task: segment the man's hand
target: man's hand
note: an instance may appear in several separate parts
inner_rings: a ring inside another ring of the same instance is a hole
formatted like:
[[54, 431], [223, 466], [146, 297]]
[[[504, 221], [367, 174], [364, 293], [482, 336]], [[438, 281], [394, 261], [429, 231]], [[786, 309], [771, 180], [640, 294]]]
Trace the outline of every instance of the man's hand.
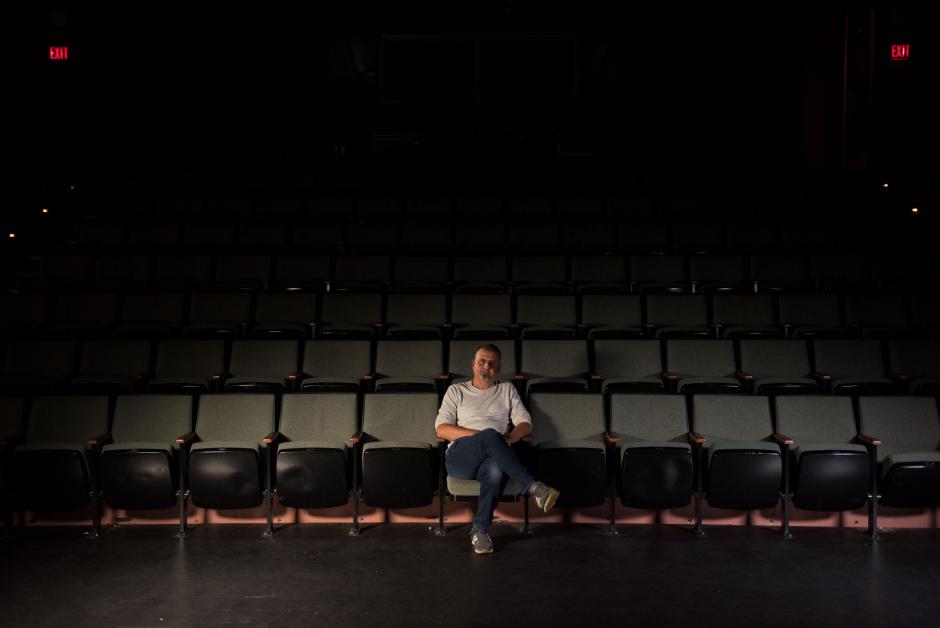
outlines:
[[467, 436], [471, 436], [479, 431], [448, 424], [442, 424], [437, 427], [436, 432], [437, 437], [450, 441], [455, 441]]
[[506, 441], [510, 446], [532, 433], [532, 428], [530, 423], [522, 422], [517, 425], [508, 433], [504, 437]]

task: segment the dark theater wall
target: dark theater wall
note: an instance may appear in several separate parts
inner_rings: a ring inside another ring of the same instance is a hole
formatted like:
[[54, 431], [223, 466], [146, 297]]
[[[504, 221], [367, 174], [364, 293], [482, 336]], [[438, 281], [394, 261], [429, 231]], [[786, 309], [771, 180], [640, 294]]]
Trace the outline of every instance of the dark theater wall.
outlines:
[[[570, 181], [574, 184], [681, 177], [780, 181], [812, 173], [912, 171], [920, 168], [935, 134], [926, 87], [935, 56], [919, 12], [890, 9], [841, 11], [803, 6], [759, 8], [632, 9], [626, 13], [601, 4], [566, 6], [528, 2], [486, 2], [447, 8], [432, 3], [352, 4], [341, 7], [191, 6], [156, 4], [109, 7], [45, 7], [23, 18], [34, 46], [21, 67], [25, 92], [23, 143], [30, 158], [25, 177], [38, 183], [72, 177], [101, 181], [127, 180], [165, 185], [169, 181], [221, 178], [364, 182], [473, 185], [488, 181]], [[44, 47], [62, 39], [71, 43], [72, 56], [67, 63], [41, 59]], [[915, 41], [911, 61], [891, 64], [886, 51], [894, 41]], [[402, 37], [410, 40], [412, 60], [400, 55]], [[419, 87], [417, 102], [399, 96]]]

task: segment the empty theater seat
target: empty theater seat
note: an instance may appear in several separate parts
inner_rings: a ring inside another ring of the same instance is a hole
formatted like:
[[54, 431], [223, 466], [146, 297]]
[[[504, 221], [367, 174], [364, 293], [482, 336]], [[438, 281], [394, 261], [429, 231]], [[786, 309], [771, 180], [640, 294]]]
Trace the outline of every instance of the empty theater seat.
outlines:
[[317, 294], [312, 292], [288, 291], [284, 292], [269, 292], [259, 293], [257, 297], [255, 321], [251, 329], [252, 338], [277, 339], [304, 339], [312, 337], [317, 313]]
[[447, 319], [447, 297], [443, 294], [408, 294], [394, 293], [387, 296], [386, 331], [386, 338], [393, 339], [442, 339]]
[[151, 342], [146, 340], [89, 340], [84, 343], [77, 377], [71, 380], [68, 387], [74, 391], [89, 392], [99, 394], [112, 394], [122, 392], [133, 392], [142, 390], [150, 373], [151, 357]]
[[113, 293], [78, 292], [58, 294], [54, 300], [52, 316], [43, 333], [49, 336], [69, 338], [86, 337], [100, 337], [109, 334], [116, 321], [118, 312], [118, 295]]
[[859, 395], [864, 394], [890, 394], [897, 391], [893, 382], [884, 376], [885, 370], [884, 361], [880, 340], [814, 340], [815, 369], [814, 376], [822, 382], [828, 391], [837, 394]]
[[913, 335], [914, 331], [909, 324], [907, 310], [907, 301], [905, 297], [898, 295], [868, 293], [860, 294], [846, 295], [844, 299], [847, 325], [865, 338], [895, 338]]
[[219, 394], [200, 396], [195, 425], [196, 440], [188, 448], [188, 485], [194, 505], [199, 507], [221, 509], [251, 508], [261, 504], [264, 484], [262, 440], [275, 431], [275, 399], [273, 395], [248, 394], [240, 395]]
[[669, 255], [632, 255], [629, 260], [631, 285], [634, 292], [653, 294], [676, 293], [684, 293], [689, 291], [690, 287], [686, 280], [685, 263], [685, 258], [681, 256]]
[[394, 284], [396, 291], [404, 293], [440, 293], [446, 290], [449, 282], [450, 272], [450, 266], [448, 257], [401, 256], [395, 258]]
[[0, 293], [0, 333], [3, 337], [20, 338], [34, 334], [47, 320], [50, 313], [51, 297], [45, 293]]
[[602, 504], [608, 494], [604, 406], [603, 396], [595, 393], [575, 394], [537, 392], [530, 394], [528, 404], [533, 422], [532, 442], [537, 448], [537, 478], [560, 491], [558, 505], [564, 507], [586, 507]]
[[[97, 455], [108, 439], [108, 398], [101, 396], [57, 396], [33, 398], [27, 425], [25, 442], [14, 449], [12, 465], [12, 490], [17, 508], [39, 511], [68, 511], [84, 508], [95, 500], [97, 495], [96, 472]], [[95, 508], [96, 528], [98, 527], [97, 512]]]
[[244, 337], [251, 317], [251, 303], [252, 297], [249, 292], [198, 292], [191, 295], [189, 309], [188, 321], [183, 327], [183, 336], [190, 338], [213, 339], [215, 338], [227, 339]]
[[779, 500], [783, 474], [783, 465], [780, 445], [772, 439], [773, 430], [770, 408], [766, 396], [749, 396], [708, 395], [692, 397], [692, 429], [697, 441], [704, 449], [703, 476], [708, 504], [716, 508], [739, 509], [772, 508]]
[[714, 337], [714, 332], [709, 326], [706, 297], [702, 295], [648, 295], [646, 299], [646, 324], [656, 338], [709, 338]]
[[893, 340], [888, 343], [889, 376], [903, 386], [909, 387], [911, 394], [937, 396], [940, 391], [940, 341], [928, 340]]
[[373, 379], [371, 348], [371, 342], [367, 340], [326, 340], [323, 339], [305, 342], [300, 390], [314, 392], [358, 391]]
[[421, 507], [431, 504], [438, 481], [439, 463], [442, 453], [433, 426], [438, 409], [438, 395], [434, 393], [403, 393], [399, 394], [369, 394], [364, 396], [362, 427], [363, 440], [361, 465], [362, 471], [361, 497], [370, 506], [393, 508]]
[[[577, 291], [581, 293], [625, 293], [628, 288], [626, 276], [626, 266], [624, 257], [620, 255], [577, 255], [571, 257], [571, 281]], [[597, 225], [600, 230], [610, 232], [603, 225]]]
[[806, 394], [821, 392], [819, 382], [811, 377], [811, 369], [806, 340], [785, 340], [781, 339], [765, 340], [741, 340], [739, 346], [741, 370], [738, 377], [748, 383], [754, 393], [767, 395], [788, 394]]
[[511, 262], [512, 272], [513, 291], [519, 294], [552, 294], [565, 293], [567, 289], [567, 275], [565, 258], [561, 256], [545, 256], [541, 257], [514, 257]]
[[237, 340], [232, 342], [228, 374], [224, 381], [224, 392], [280, 393], [292, 389], [298, 377], [298, 342], [289, 340]]
[[775, 324], [772, 297], [766, 294], [743, 295], [731, 294], [716, 294], [712, 299], [713, 322], [719, 327], [722, 337], [734, 339], [753, 338], [767, 338], [782, 337], [784, 331]]
[[856, 440], [857, 431], [851, 399], [844, 397], [814, 396], [781, 396], [775, 400], [777, 432], [792, 440], [791, 452], [792, 464], [791, 468], [793, 503], [800, 509], [823, 511], [837, 511], [861, 508], [865, 503], [869, 490], [871, 462], [866, 447]]
[[606, 394], [616, 392], [660, 392], [664, 390], [663, 373], [660, 342], [656, 340], [639, 340], [597, 339], [593, 345], [593, 369], [592, 380], [601, 381], [601, 391]]
[[275, 470], [277, 498], [284, 506], [302, 508], [322, 508], [340, 506], [348, 502], [352, 484], [352, 448], [358, 442], [357, 425], [357, 396], [348, 392], [314, 395], [287, 394], [282, 398]]
[[9, 342], [5, 348], [3, 372], [0, 378], [0, 390], [16, 395], [54, 390], [59, 388], [71, 378], [75, 370], [75, 362], [77, 345], [74, 341], [64, 340], [14, 340]]
[[736, 377], [736, 372], [733, 342], [729, 340], [667, 340], [665, 364], [666, 370], [664, 377], [669, 381], [675, 382], [675, 391], [684, 394], [723, 393], [731, 393], [740, 392], [742, 388], [741, 383]]
[[376, 342], [375, 383], [375, 391], [408, 390], [424, 390], [437, 391], [439, 382], [446, 380], [443, 365], [443, 348], [440, 340], [385, 340]]
[[512, 306], [510, 294], [472, 294], [455, 294], [452, 298], [452, 312], [451, 317], [453, 328], [453, 337], [464, 339], [489, 338], [509, 338], [512, 324]]
[[157, 347], [154, 375], [146, 387], [148, 392], [185, 392], [198, 394], [204, 392], [211, 392], [216, 390], [225, 372], [225, 342], [220, 340], [170, 340], [160, 342]]
[[875, 449], [880, 470], [878, 478], [878, 491], [884, 505], [911, 508], [933, 507], [940, 505], [940, 420], [935, 399], [922, 397], [860, 397], [859, 402], [860, 433], [881, 441]]
[[851, 335], [851, 331], [842, 327], [839, 298], [836, 294], [782, 294], [778, 296], [779, 322], [785, 329], [789, 338], [842, 338]]
[[643, 318], [642, 305], [642, 297], [638, 295], [584, 294], [582, 300], [581, 325], [587, 329], [587, 337], [591, 339], [612, 338], [642, 338], [646, 336]]
[[117, 398], [111, 432], [114, 441], [103, 447], [99, 465], [102, 491], [106, 503], [113, 508], [140, 510], [167, 508], [176, 504], [179, 486], [178, 459], [179, 451], [175, 440], [191, 430], [192, 416], [192, 397], [185, 395], [122, 395]]
[[316, 329], [317, 337], [341, 339], [372, 339], [376, 334], [376, 330], [384, 322], [382, 306], [382, 295], [373, 293], [360, 294], [350, 293], [326, 293], [321, 296], [321, 316]]
[[181, 327], [185, 314], [186, 301], [185, 294], [181, 292], [170, 293], [158, 292], [125, 293], [118, 323], [111, 334], [117, 338], [135, 338], [150, 339], [167, 338], [177, 333]]
[[521, 344], [520, 359], [520, 367], [525, 383], [526, 396], [532, 392], [548, 390], [575, 392], [588, 392], [589, 366], [587, 344], [584, 340], [523, 340]]
[[331, 257], [327, 255], [283, 255], [277, 257], [275, 264], [275, 271], [273, 287], [280, 289], [308, 289], [314, 291], [321, 291], [330, 280], [331, 276]]
[[566, 295], [543, 295], [521, 294], [517, 297], [517, 306], [516, 323], [521, 328], [520, 335], [523, 339], [575, 338], [577, 334], [577, 314], [575, 297]]
[[624, 506], [652, 509], [678, 508], [690, 504], [693, 488], [693, 459], [690, 441], [686, 400], [684, 396], [639, 394], [631, 395], [616, 394], [610, 398], [610, 433], [617, 439], [620, 455], [617, 466], [617, 482], [621, 502]]

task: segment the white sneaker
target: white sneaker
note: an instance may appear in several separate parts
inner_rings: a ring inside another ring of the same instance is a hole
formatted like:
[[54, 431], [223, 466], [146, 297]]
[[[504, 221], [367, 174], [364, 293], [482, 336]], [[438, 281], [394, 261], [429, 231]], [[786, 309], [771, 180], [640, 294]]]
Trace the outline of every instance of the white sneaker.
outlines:
[[471, 531], [471, 541], [475, 554], [488, 554], [493, 552], [493, 542], [488, 534], [477, 529], [473, 528]]
[[536, 504], [543, 512], [548, 513], [554, 506], [560, 495], [559, 491], [541, 482], [537, 481], [532, 484], [530, 490], [530, 494], [534, 496]]

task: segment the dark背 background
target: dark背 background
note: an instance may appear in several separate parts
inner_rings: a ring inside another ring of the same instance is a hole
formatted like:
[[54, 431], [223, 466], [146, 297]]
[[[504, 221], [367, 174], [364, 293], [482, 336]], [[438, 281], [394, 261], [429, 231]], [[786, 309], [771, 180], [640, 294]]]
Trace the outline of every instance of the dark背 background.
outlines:
[[[504, 1], [469, 3], [344, 3], [320, 6], [148, 3], [114, 6], [47, 5], [17, 17], [24, 44], [17, 51], [15, 139], [26, 158], [15, 160], [16, 189], [28, 197], [79, 180], [86, 190], [127, 185], [155, 191], [220, 184], [367, 188], [380, 191], [440, 187], [464, 193], [501, 185], [551, 193], [564, 189], [620, 192], [633, 186], [665, 186], [694, 196], [699, 189], [790, 193], [802, 186], [837, 180], [903, 180], [910, 196], [921, 194], [937, 138], [936, 97], [930, 88], [937, 66], [929, 11], [915, 7], [835, 8], [798, 3], [756, 7], [621, 7], [603, 3], [549, 3]], [[49, 45], [69, 45], [70, 59], [64, 62], [48, 60]], [[910, 44], [910, 60], [891, 61], [892, 44]]]

